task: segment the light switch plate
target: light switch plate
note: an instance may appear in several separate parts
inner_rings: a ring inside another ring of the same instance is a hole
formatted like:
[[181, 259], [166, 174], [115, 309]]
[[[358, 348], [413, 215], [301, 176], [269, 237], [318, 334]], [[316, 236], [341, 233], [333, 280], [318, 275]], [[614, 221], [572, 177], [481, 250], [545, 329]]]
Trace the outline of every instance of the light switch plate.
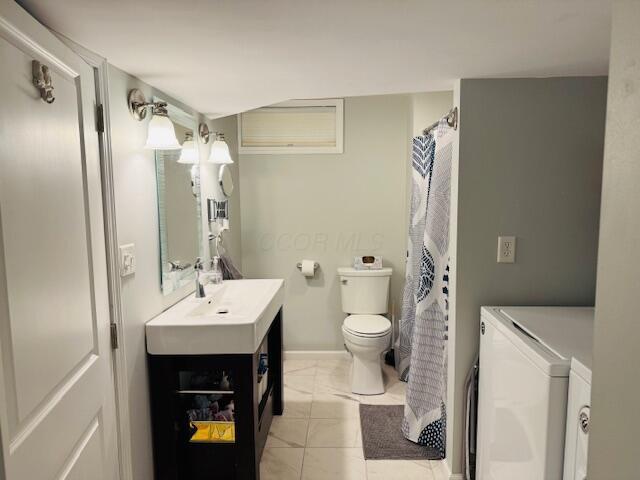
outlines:
[[134, 274], [136, 269], [135, 244], [130, 244], [122, 245], [119, 247], [120, 253], [120, 276], [125, 277]]
[[516, 236], [499, 236], [498, 239], [497, 262], [500, 263], [515, 263], [516, 245]]

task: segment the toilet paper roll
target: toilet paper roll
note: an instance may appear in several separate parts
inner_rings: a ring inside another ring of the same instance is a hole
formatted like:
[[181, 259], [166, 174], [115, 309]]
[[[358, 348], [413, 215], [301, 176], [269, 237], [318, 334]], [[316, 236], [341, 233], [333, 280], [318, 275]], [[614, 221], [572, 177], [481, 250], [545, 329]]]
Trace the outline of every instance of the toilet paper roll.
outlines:
[[315, 266], [315, 261], [306, 259], [301, 260], [301, 270], [302, 274], [306, 277], [313, 277], [315, 273], [314, 264]]

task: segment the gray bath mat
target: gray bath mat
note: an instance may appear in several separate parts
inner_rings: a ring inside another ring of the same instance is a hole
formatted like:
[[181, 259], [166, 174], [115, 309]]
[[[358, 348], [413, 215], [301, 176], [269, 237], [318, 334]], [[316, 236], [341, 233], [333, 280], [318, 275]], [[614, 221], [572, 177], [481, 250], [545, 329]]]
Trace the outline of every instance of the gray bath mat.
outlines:
[[418, 445], [408, 440], [402, 435], [401, 428], [404, 412], [404, 405], [372, 405], [360, 404], [360, 419], [361, 423], [364, 455], [365, 459], [379, 459], [436, 460], [441, 458], [437, 450]]

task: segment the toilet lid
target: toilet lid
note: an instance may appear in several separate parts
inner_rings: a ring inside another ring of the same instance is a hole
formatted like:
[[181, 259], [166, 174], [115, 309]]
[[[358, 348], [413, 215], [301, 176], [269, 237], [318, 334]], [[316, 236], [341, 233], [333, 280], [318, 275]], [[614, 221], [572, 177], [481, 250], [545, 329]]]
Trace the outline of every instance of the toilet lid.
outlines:
[[344, 328], [357, 335], [365, 335], [369, 336], [386, 334], [391, 328], [391, 322], [386, 318], [380, 315], [349, 315], [344, 321]]

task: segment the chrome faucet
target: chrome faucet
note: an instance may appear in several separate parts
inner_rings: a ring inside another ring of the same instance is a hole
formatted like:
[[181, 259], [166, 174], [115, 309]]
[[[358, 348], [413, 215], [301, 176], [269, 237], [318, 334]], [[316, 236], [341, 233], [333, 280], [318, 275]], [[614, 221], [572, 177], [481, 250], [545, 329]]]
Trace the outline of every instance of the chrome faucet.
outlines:
[[203, 268], [203, 263], [200, 257], [197, 257], [194, 264], [194, 270], [196, 274], [196, 280], [195, 278], [196, 285], [195, 298], [204, 298], [205, 294], [204, 287], [200, 280], [201, 272]]
[[192, 265], [189, 263], [182, 263], [178, 260], [179, 261], [169, 261], [168, 264], [170, 268], [170, 272], [182, 271], [187, 269]]

